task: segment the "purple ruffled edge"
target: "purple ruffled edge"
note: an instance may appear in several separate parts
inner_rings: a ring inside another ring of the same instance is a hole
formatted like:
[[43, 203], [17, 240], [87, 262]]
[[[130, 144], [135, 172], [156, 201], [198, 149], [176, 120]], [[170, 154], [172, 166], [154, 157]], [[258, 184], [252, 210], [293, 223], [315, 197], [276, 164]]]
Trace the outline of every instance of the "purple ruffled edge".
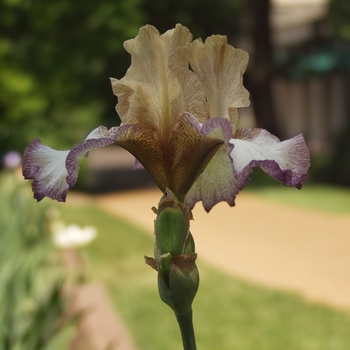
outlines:
[[[235, 176], [241, 183], [241, 187], [237, 193], [251, 180], [249, 176], [252, 172], [254, 167], [259, 167], [269, 175], [279, 181], [284, 185], [290, 187], [296, 187], [297, 189], [301, 189], [303, 184], [307, 179], [307, 172], [310, 165], [310, 154], [302, 133], [290, 139], [282, 142], [291, 142], [290, 148], [298, 160], [292, 169], [282, 169], [276, 160], [251, 160], [239, 173], [234, 167], [234, 159], [233, 162], [233, 167]], [[272, 134], [271, 137], [275, 137]]]
[[[60, 202], [65, 202], [68, 190], [75, 185], [77, 179], [80, 166], [80, 160], [82, 156], [87, 156], [90, 150], [110, 145], [116, 142], [117, 127], [113, 128], [109, 130], [103, 126], [96, 129], [82, 142], [73, 147], [70, 151], [57, 151], [41, 143], [40, 139], [36, 138], [26, 147], [23, 155], [22, 168], [22, 172], [25, 179], [33, 179], [32, 188], [34, 194], [34, 198], [41, 201], [45, 196]], [[40, 168], [46, 168], [37, 164], [40, 163], [40, 157], [45, 158], [45, 154], [40, 156], [40, 148], [44, 148], [52, 155], [62, 152], [68, 152], [64, 164], [67, 175], [64, 182], [62, 178], [50, 185], [50, 181], [45, 182], [52, 172]], [[41, 177], [40, 170], [48, 172], [45, 178]]]

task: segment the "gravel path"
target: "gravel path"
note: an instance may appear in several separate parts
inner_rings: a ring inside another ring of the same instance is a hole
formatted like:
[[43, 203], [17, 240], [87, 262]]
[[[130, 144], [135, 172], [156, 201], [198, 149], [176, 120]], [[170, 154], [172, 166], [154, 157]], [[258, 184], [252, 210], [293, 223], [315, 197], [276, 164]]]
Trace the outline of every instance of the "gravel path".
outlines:
[[[312, 301], [326, 304], [335, 307], [350, 310], [350, 217], [318, 212], [284, 205], [266, 200], [243, 191], [236, 200], [236, 207], [231, 208], [225, 203], [217, 204], [208, 215], [199, 203], [193, 210], [194, 220], [191, 224], [191, 231], [194, 235], [198, 257], [231, 274], [262, 285], [294, 292]], [[124, 217], [152, 233], [155, 216], [150, 208], [157, 205], [162, 194], [157, 188], [134, 191], [95, 196], [94, 200], [104, 209], [114, 214]]]

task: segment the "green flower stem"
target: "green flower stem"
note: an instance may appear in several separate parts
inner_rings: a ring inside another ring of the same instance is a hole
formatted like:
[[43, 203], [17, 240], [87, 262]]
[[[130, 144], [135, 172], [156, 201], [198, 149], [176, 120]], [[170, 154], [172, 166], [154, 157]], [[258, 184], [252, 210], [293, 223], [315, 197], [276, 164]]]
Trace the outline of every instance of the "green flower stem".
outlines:
[[157, 216], [155, 223], [155, 236], [156, 240], [154, 250], [154, 254], [155, 258], [145, 257], [145, 262], [158, 272], [158, 289], [160, 297], [167, 305], [171, 307], [177, 319], [181, 332], [184, 350], [196, 350], [194, 330], [192, 320], [192, 303], [198, 289], [199, 283], [199, 276], [197, 267], [195, 263], [197, 256], [195, 252], [195, 246], [193, 238], [190, 232], [190, 227], [189, 222], [192, 218], [192, 214], [189, 208], [185, 205], [177, 200], [171, 191], [167, 189], [159, 204], [158, 209], [153, 209]]
[[180, 328], [183, 344], [183, 346], [184, 350], [196, 350], [195, 334], [194, 331], [192, 317], [192, 311], [188, 313], [183, 315], [176, 315], [177, 320]]

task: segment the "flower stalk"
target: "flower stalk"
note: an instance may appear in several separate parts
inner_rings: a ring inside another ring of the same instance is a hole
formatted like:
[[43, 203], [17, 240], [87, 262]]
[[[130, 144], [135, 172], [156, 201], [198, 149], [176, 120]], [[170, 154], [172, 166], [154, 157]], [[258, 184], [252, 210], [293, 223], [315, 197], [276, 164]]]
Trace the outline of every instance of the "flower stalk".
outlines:
[[195, 336], [192, 317], [192, 310], [190, 313], [176, 316], [180, 328], [182, 339], [184, 350], [197, 350], [196, 345]]
[[157, 209], [153, 208], [154, 212], [158, 215], [155, 221], [155, 235], [154, 258], [145, 257], [147, 263], [158, 272], [158, 289], [161, 299], [173, 310], [179, 325], [185, 350], [196, 350], [196, 345], [192, 317], [192, 303], [198, 289], [199, 283], [199, 276], [195, 261], [197, 257], [195, 250], [194, 241], [189, 229], [189, 222], [192, 218], [192, 214], [189, 208], [177, 199], [173, 193], [167, 189], [161, 200]]

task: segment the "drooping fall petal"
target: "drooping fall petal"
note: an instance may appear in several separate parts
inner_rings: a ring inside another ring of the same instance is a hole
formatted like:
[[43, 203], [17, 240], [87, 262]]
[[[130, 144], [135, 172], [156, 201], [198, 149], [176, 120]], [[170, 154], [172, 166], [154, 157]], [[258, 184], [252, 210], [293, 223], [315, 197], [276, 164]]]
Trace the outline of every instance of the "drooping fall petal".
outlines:
[[36, 138], [26, 148], [23, 155], [22, 171], [25, 179], [33, 179], [32, 187], [34, 194], [34, 198], [40, 201], [46, 196], [59, 201], [65, 201], [66, 195], [69, 188], [66, 178], [68, 176], [68, 172], [65, 166], [66, 159], [70, 151], [58, 151], [40, 143], [40, 139]]
[[33, 179], [32, 187], [35, 197], [38, 201], [42, 200], [45, 196], [58, 201], [65, 201], [68, 189], [72, 187], [76, 182], [80, 165], [80, 160], [83, 156], [87, 156], [90, 150], [106, 146], [115, 143], [115, 132], [117, 128], [108, 129], [104, 127], [99, 127], [91, 132], [83, 142], [76, 145], [71, 150], [63, 151], [59, 151], [42, 144], [39, 139], [34, 139], [27, 147], [24, 152], [23, 158], [22, 169], [23, 175], [25, 179]]
[[117, 134], [117, 140], [116, 144], [121, 146], [133, 154], [150, 174], [156, 182], [160, 189], [164, 192], [169, 187], [181, 201], [184, 196], [218, 149], [225, 142], [222, 134], [229, 135], [224, 130], [231, 126], [224, 118], [215, 122], [210, 120], [202, 126], [190, 113], [183, 113], [178, 117], [178, 121], [173, 128], [169, 136], [168, 142], [164, 144], [158, 131], [154, 129], [147, 129], [143, 128], [138, 125], [125, 125], [120, 127]]
[[180, 115], [179, 120], [172, 132], [170, 136], [169, 143], [170, 154], [172, 162], [171, 173], [171, 186], [177, 189], [179, 194], [181, 194], [178, 198], [184, 199], [184, 197], [198, 177], [203, 171], [212, 158], [224, 142], [226, 141], [225, 136], [230, 135], [227, 131], [228, 125], [224, 119], [215, 121], [209, 120], [202, 125], [190, 114], [186, 112]]
[[253, 167], [258, 166], [271, 176], [280, 181], [287, 186], [294, 186], [300, 190], [302, 184], [307, 178], [307, 171], [310, 165], [310, 154], [304, 139], [301, 134], [291, 139], [282, 142], [276, 137], [263, 129], [238, 129], [230, 143], [234, 146], [230, 154], [233, 164], [234, 173], [236, 178], [245, 183], [249, 181], [248, 177]]
[[213, 137], [215, 136], [222, 139], [223, 143], [220, 148], [211, 159], [205, 168], [187, 194], [184, 202], [192, 209], [197, 201], [202, 201], [204, 208], [208, 211], [216, 204], [221, 201], [227, 201], [230, 205], [234, 205], [234, 200], [237, 189], [241, 187], [234, 176], [232, 168], [232, 162], [229, 156], [229, 153], [233, 147], [229, 142], [232, 134], [232, 128], [229, 122], [226, 118], [213, 118], [203, 125], [203, 130], [208, 125], [214, 124], [225, 125], [225, 128], [214, 128], [212, 125], [209, 132]]
[[228, 145], [222, 146], [209, 163], [206, 168], [191, 188], [186, 197], [186, 203], [191, 209], [197, 201], [202, 201], [205, 210], [209, 212], [214, 205], [221, 201], [225, 201], [231, 206], [235, 206], [235, 198], [239, 191], [250, 181], [249, 177], [252, 171], [252, 168], [258, 166], [271, 176], [280, 181], [286, 186], [294, 186], [299, 189], [307, 178], [307, 171], [310, 165], [310, 155], [303, 136], [299, 135], [289, 140], [281, 142], [274, 136], [263, 129], [240, 129], [234, 135], [235, 138], [231, 138]]
[[225, 145], [220, 148], [191, 188], [187, 195], [186, 194], [185, 203], [191, 208], [193, 208], [197, 201], [201, 201], [206, 211], [209, 212], [215, 204], [222, 201], [226, 201], [231, 206], [233, 206], [235, 197], [241, 187], [233, 173], [231, 160], [228, 155], [227, 145]]

